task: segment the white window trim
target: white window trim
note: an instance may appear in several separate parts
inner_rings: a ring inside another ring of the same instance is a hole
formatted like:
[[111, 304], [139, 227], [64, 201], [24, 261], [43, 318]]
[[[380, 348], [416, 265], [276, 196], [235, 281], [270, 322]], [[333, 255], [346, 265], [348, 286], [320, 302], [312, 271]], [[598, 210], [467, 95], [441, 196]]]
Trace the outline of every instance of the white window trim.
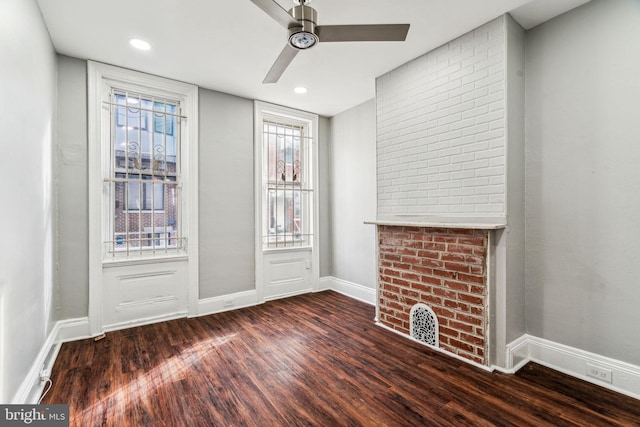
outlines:
[[[109, 207], [103, 206], [104, 174], [109, 167], [109, 152], [104, 156], [104, 150], [110, 150], [103, 143], [104, 132], [109, 132], [109, 126], [102, 126], [105, 95], [104, 87], [106, 83], [122, 89], [163, 97], [169, 92], [172, 98], [181, 102], [183, 112], [188, 118], [182, 127], [182, 140], [183, 152], [181, 158], [182, 167], [183, 205], [182, 236], [187, 238], [186, 255], [189, 261], [188, 303], [190, 316], [197, 314], [198, 290], [198, 164], [197, 160], [198, 146], [198, 90], [197, 86], [91, 61], [88, 61], [88, 101], [89, 213], [89, 317], [91, 333], [95, 335], [101, 333], [102, 269], [107, 266], [112, 266], [118, 263], [129, 264], [137, 260], [104, 261], [103, 231], [109, 219]], [[185, 258], [185, 253], [177, 253], [173, 256], [154, 257], [150, 259], [140, 259], [139, 263], [152, 261], [169, 262]]]
[[[254, 162], [255, 166], [254, 179], [255, 225], [255, 266], [256, 288], [259, 302], [264, 301], [263, 264], [263, 257], [266, 252], [283, 252], [312, 251], [312, 264], [318, 267], [313, 269], [312, 286], [313, 291], [317, 291], [319, 287], [319, 248], [318, 242], [319, 236], [319, 209], [318, 202], [319, 198], [318, 157], [318, 139], [319, 119], [318, 115], [260, 101], [254, 101]], [[313, 191], [312, 208], [310, 217], [311, 223], [312, 245], [303, 247], [277, 248], [264, 249], [262, 240], [263, 230], [263, 211], [262, 152], [263, 119], [265, 115], [279, 116], [299, 121], [307, 122], [310, 128], [311, 142], [312, 169], [310, 178]]]

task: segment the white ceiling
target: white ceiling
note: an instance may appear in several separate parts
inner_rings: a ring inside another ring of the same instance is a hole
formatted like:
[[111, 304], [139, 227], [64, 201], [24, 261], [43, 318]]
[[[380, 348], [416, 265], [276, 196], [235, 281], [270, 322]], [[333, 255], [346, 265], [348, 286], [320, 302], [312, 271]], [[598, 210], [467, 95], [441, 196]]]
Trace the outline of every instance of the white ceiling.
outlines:
[[[406, 42], [323, 43], [298, 55], [277, 84], [263, 85], [262, 80], [286, 43], [287, 31], [248, 0], [37, 0], [55, 48], [61, 54], [103, 62], [184, 81], [203, 87], [253, 99], [257, 99], [329, 116], [339, 113], [374, 97], [376, 77], [475, 28], [508, 11], [527, 29], [590, 0], [313, 0], [311, 6], [317, 10], [319, 25], [350, 24], [410, 23], [410, 28]], [[151, 43], [152, 49], [145, 52], [132, 49], [127, 41], [135, 36]], [[292, 93], [295, 86], [306, 86], [310, 91], [303, 96]], [[292, 4], [291, 0], [277, 0], [282, 7], [289, 9]]]

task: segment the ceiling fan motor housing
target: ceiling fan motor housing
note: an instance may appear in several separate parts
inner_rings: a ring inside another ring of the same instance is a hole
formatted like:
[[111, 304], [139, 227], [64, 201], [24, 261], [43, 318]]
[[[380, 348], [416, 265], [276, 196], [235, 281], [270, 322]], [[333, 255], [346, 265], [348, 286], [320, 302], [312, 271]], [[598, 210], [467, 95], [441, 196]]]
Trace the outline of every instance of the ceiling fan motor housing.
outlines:
[[317, 14], [316, 10], [303, 4], [301, 4], [296, 6], [289, 11], [290, 15], [298, 22], [289, 27], [289, 44], [295, 48], [300, 49], [306, 49], [315, 45], [319, 40], [316, 31]]

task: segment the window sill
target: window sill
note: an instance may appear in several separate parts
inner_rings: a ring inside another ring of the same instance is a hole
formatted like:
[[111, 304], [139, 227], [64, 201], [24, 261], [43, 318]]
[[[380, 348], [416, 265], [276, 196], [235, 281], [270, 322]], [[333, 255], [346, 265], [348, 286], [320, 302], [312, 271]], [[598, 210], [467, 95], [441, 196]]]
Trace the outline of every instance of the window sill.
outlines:
[[151, 256], [144, 254], [141, 256], [134, 256], [130, 255], [126, 258], [119, 258], [117, 255], [111, 259], [103, 259], [102, 264], [103, 268], [116, 267], [130, 265], [137, 265], [162, 263], [186, 261], [190, 258], [186, 253], [182, 252], [178, 253]]
[[311, 252], [313, 248], [310, 246], [297, 246], [293, 247], [266, 247], [268, 248], [263, 247], [263, 253], [267, 253], [288, 252], [301, 252], [306, 251]]

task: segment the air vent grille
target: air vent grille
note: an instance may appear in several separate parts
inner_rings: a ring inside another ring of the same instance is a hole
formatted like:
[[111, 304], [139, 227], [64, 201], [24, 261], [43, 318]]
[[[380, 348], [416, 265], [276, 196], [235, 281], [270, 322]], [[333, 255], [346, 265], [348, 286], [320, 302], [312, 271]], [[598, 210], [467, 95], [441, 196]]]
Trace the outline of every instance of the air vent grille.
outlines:
[[421, 303], [418, 303], [413, 306], [410, 312], [410, 336], [417, 340], [432, 346], [439, 347], [439, 326], [437, 317], [432, 309], [426, 305]]

